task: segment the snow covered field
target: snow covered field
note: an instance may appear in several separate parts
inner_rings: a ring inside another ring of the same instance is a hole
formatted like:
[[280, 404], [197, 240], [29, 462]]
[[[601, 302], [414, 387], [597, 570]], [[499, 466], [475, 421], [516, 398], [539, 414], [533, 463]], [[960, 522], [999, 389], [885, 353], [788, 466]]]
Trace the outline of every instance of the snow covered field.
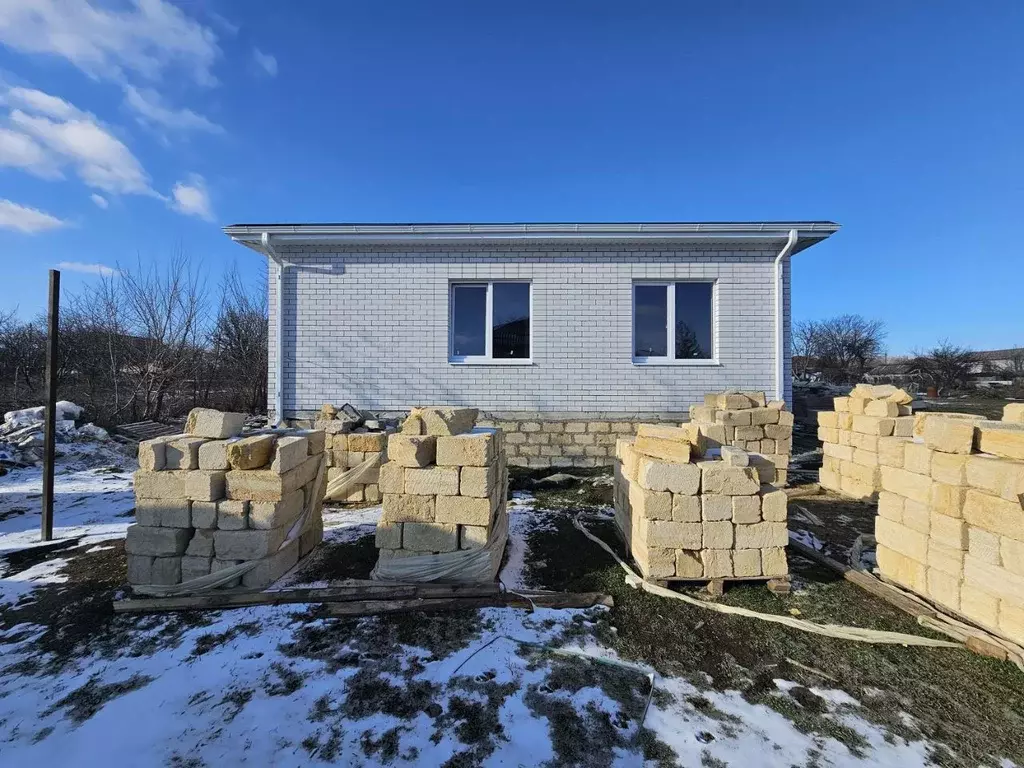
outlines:
[[[56, 538], [81, 537], [75, 547], [29, 557], [22, 550], [38, 546], [40, 471], [19, 469], [0, 479], [0, 559], [0, 616], [0, 766], [297, 766], [320, 762], [346, 765], [505, 766], [565, 765], [610, 766], [661, 765], [925, 765], [929, 744], [893, 737], [857, 714], [862, 704], [840, 690], [810, 689], [827, 710], [820, 715], [858, 734], [867, 746], [857, 757], [838, 739], [801, 729], [776, 710], [746, 701], [740, 692], [699, 687], [680, 677], [664, 677], [642, 664], [625, 664], [591, 631], [603, 610], [486, 609], [455, 614], [415, 614], [357, 619], [333, 618], [318, 606], [278, 606], [193, 614], [94, 617], [86, 632], [65, 631], [42, 607], [80, 598], [73, 592], [75, 567], [97, 579], [100, 613], [124, 575], [122, 537], [132, 518], [131, 459], [104, 445], [86, 444], [66, 454], [57, 477]], [[512, 589], [530, 587], [528, 533], [546, 523], [530, 495], [519, 493], [510, 506], [510, 546], [502, 581]], [[341, 554], [372, 534], [379, 507], [351, 512], [327, 511], [325, 544]], [[779, 678], [776, 695], [786, 697], [796, 684]], [[122, 573], [97, 575], [89, 561]], [[300, 567], [288, 580], [303, 581]]]

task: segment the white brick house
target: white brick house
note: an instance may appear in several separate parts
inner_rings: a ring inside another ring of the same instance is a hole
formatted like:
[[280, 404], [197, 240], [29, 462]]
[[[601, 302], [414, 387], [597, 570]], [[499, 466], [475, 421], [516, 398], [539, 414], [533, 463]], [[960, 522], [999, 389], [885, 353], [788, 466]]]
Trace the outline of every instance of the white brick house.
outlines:
[[731, 387], [769, 391], [790, 400], [790, 257], [836, 232], [839, 226], [829, 222], [782, 223], [233, 225], [224, 230], [232, 239], [268, 257], [270, 296], [270, 413], [275, 417], [308, 418], [325, 402], [352, 404], [372, 411], [397, 412], [419, 404], [464, 404], [478, 407], [500, 419], [529, 413], [540, 419], [676, 419], [707, 392]]

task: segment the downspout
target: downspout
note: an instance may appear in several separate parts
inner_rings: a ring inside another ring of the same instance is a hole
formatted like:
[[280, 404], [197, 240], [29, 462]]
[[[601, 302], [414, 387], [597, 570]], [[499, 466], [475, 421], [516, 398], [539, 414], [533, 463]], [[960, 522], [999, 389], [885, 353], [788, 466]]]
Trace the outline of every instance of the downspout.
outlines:
[[[782, 262], [792, 251], [798, 240], [798, 233], [796, 229], [791, 229], [788, 235], [787, 242], [774, 260], [775, 304], [774, 308], [775, 314], [775, 400], [784, 400], [784, 357], [783, 353], [784, 341], [783, 312], [783, 295]], [[791, 409], [792, 404], [788, 404]]]
[[276, 292], [275, 310], [277, 319], [277, 332], [274, 340], [275, 344], [275, 390], [274, 394], [275, 414], [275, 426], [281, 426], [283, 422], [283, 387], [284, 365], [284, 325], [283, 321], [284, 301], [284, 271], [286, 264], [274, 249], [268, 232], [263, 232], [261, 238], [262, 249], [266, 256], [276, 264], [275, 288]]

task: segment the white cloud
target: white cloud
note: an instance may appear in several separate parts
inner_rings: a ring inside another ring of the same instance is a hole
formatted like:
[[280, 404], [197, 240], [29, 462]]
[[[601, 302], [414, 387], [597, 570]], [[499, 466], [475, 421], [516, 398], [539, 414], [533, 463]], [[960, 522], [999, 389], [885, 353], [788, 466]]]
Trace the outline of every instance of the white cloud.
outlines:
[[188, 71], [197, 83], [214, 86], [217, 81], [210, 70], [220, 53], [216, 35], [212, 30], [189, 17], [177, 7], [166, 0], [132, 0], [118, 8], [86, 0], [3, 0], [0, 4], [0, 42], [19, 52], [52, 55], [64, 58], [93, 78], [105, 78], [124, 81], [128, 72], [157, 81], [166, 69], [176, 67]]
[[31, 161], [13, 162], [7, 156], [11, 152], [0, 149], [0, 163], [18, 166], [42, 176], [54, 176], [62, 165], [72, 165], [82, 181], [91, 187], [110, 193], [143, 194], [162, 197], [151, 188], [149, 177], [138, 160], [127, 147], [92, 115], [63, 100], [40, 91], [13, 87], [4, 94], [4, 103], [15, 107], [9, 115], [10, 130], [5, 130], [6, 138], [0, 136], [0, 144], [23, 145], [31, 151]]
[[0, 229], [6, 229], [31, 234], [64, 227], [68, 225], [67, 222], [40, 210], [20, 205], [5, 199], [0, 199]]
[[59, 171], [59, 165], [49, 153], [33, 139], [23, 133], [0, 127], [0, 166], [15, 167], [42, 178], [51, 179], [63, 178], [63, 174]]
[[125, 86], [125, 103], [137, 113], [137, 119], [140, 123], [179, 132], [198, 131], [216, 134], [223, 134], [225, 129], [188, 108], [174, 109], [165, 105], [161, 96], [155, 91], [151, 89], [140, 90], [132, 86]]
[[90, 195], [90, 199], [99, 207], [102, 209], [108, 209], [109, 203], [106, 198], [98, 194], [94, 193]]
[[253, 56], [255, 61], [266, 73], [273, 77], [277, 75], [278, 71], [278, 64], [276, 58], [272, 55], [264, 53], [258, 49], [253, 48]]
[[214, 221], [214, 216], [208, 192], [203, 177], [196, 174], [191, 174], [186, 181], [180, 181], [175, 184], [172, 190], [172, 208], [183, 214], [196, 216], [207, 221]]
[[118, 270], [99, 263], [89, 263], [62, 261], [55, 266], [60, 270], [92, 274], [107, 277], [118, 274]]

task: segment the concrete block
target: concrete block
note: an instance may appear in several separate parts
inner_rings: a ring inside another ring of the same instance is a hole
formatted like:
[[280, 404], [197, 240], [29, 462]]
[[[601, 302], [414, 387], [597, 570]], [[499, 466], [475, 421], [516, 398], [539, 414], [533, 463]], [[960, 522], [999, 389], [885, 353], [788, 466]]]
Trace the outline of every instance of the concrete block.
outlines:
[[964, 559], [964, 551], [958, 548], [946, 546], [930, 538], [928, 546], [927, 566], [931, 569], [936, 569], [956, 577], [958, 581], [963, 571]]
[[675, 550], [675, 575], [680, 578], [693, 578], [698, 579], [703, 577], [704, 573], [704, 568], [702, 560], [698, 551], [683, 550]]
[[877, 543], [922, 564], [927, 561], [928, 539], [927, 535], [902, 524], [880, 517], [875, 517], [875, 532]]
[[762, 574], [763, 576], [780, 577], [788, 574], [788, 563], [786, 555], [786, 549], [782, 547], [773, 547], [760, 550]]
[[716, 578], [731, 577], [734, 575], [732, 562], [733, 552], [730, 550], [721, 550], [705, 549], [700, 552], [703, 568], [703, 576], [706, 578]]
[[152, 584], [152, 567], [154, 558], [151, 556], [129, 554], [127, 557], [127, 576], [129, 584], [134, 584], [145, 585]]
[[667, 521], [649, 521], [647, 525], [647, 546], [672, 549], [700, 550], [702, 545], [702, 523], [686, 523]]
[[301, 488], [289, 493], [280, 501], [264, 502], [222, 502], [218, 512], [223, 519], [223, 505], [227, 503], [239, 503], [247, 505], [248, 513], [248, 527], [259, 530], [266, 530], [274, 528], [291, 526], [303, 513], [305, 493]]
[[880, 543], [876, 549], [876, 558], [880, 572], [887, 578], [912, 590], [921, 594], [927, 594], [927, 566], [922, 562], [906, 556]]
[[458, 526], [453, 524], [429, 523], [407, 523], [403, 525], [403, 549], [420, 552], [446, 552], [458, 550]]
[[761, 498], [758, 494], [753, 496], [743, 496], [725, 497], [731, 499], [732, 505], [732, 522], [739, 524], [749, 524], [761, 522]]
[[308, 441], [305, 437], [292, 435], [279, 436], [273, 446], [270, 458], [270, 469], [280, 474], [295, 468], [304, 462], [308, 455]]
[[700, 522], [702, 518], [701, 511], [702, 500], [700, 496], [692, 496], [680, 494], [672, 494], [672, 521], [677, 522], [687, 522], [689, 523]]
[[977, 559], [992, 565], [1001, 565], [1000, 539], [999, 535], [978, 527], [968, 525], [968, 552]]
[[439, 523], [487, 526], [490, 523], [495, 506], [495, 502], [487, 498], [480, 498], [438, 495], [436, 499], [436, 507], [434, 520]]
[[249, 512], [250, 502], [243, 500], [226, 500], [217, 501], [217, 527], [221, 530], [244, 530], [249, 527]]
[[488, 526], [459, 525], [459, 549], [478, 549], [485, 546], [489, 537], [490, 530]]
[[226, 484], [226, 493], [229, 498], [256, 501], [278, 501], [289, 493], [302, 487], [316, 478], [322, 461], [321, 456], [310, 456], [298, 467], [281, 474], [268, 469], [260, 470], [231, 470], [225, 474]]
[[998, 628], [998, 619], [999, 601], [998, 597], [983, 589], [967, 582], [962, 582], [960, 588], [960, 612], [969, 618], [985, 626], [994, 628]]
[[673, 495], [667, 492], [650, 491], [634, 483], [630, 483], [628, 489], [628, 496], [633, 514], [652, 520], [673, 520]]
[[785, 547], [788, 543], [788, 531], [785, 523], [769, 522], [763, 522], [752, 524], [735, 526], [735, 549], [764, 549], [776, 547]]
[[130, 525], [127, 530], [125, 545], [126, 553], [134, 555], [143, 555], [156, 557], [181, 556], [185, 551], [192, 536], [192, 530], [185, 528], [150, 527], [137, 525]]
[[1019, 502], [1012, 502], [969, 488], [965, 498], [963, 516], [967, 523], [1000, 535], [1019, 540], [1024, 540], [1024, 510]]
[[699, 497], [701, 504], [701, 517], [702, 521], [731, 521], [733, 508], [732, 505], [732, 497], [719, 495], [703, 494]]
[[271, 556], [261, 560], [254, 568], [246, 572], [242, 577], [243, 586], [252, 589], [264, 589], [270, 586], [297, 564], [299, 557], [299, 540], [293, 540], [282, 549]]
[[212, 556], [185, 556], [180, 559], [181, 581], [184, 583], [210, 574], [211, 564], [213, 559]]
[[192, 557], [202, 557], [209, 558], [214, 555], [214, 531], [207, 529], [196, 529], [185, 551], [186, 555]]
[[435, 462], [437, 440], [436, 436], [422, 436], [402, 434], [391, 434], [388, 439], [387, 452], [389, 461], [405, 467], [425, 467]]
[[286, 538], [287, 529], [282, 527], [268, 530], [218, 530], [214, 535], [216, 556], [220, 559], [251, 561], [265, 557], [276, 552]]
[[747, 549], [733, 551], [733, 563], [734, 575], [737, 577], [746, 577], [753, 578], [762, 576], [761, 561], [761, 551], [756, 549]]
[[401, 494], [405, 492], [405, 467], [393, 461], [390, 460], [381, 466], [379, 474], [378, 483], [381, 492], [385, 494]]
[[697, 465], [687, 464], [675, 464], [641, 456], [637, 464], [637, 482], [644, 488], [654, 491], [666, 491], [686, 495], [695, 495], [700, 489], [700, 472]]
[[734, 538], [733, 532], [734, 528], [740, 528], [745, 526], [734, 526], [731, 521], [718, 521], [714, 522], [706, 522], [702, 523], [702, 547], [710, 549], [732, 549]]
[[996, 421], [981, 421], [976, 423], [976, 445], [979, 452], [1015, 460], [1024, 460], [1024, 423], [1019, 423]]
[[904, 469], [884, 466], [880, 467], [881, 489], [892, 492], [921, 503], [927, 504], [930, 497], [932, 482], [930, 477], [915, 474]]
[[478, 497], [488, 497], [493, 493], [499, 475], [497, 462], [484, 467], [470, 466], [463, 466], [459, 471], [459, 481], [458, 494], [463, 496]]
[[494, 432], [478, 431], [454, 436], [437, 437], [436, 462], [439, 466], [486, 466], [494, 461], [496, 441]]
[[221, 439], [230, 437], [240, 434], [243, 428], [246, 415], [241, 413], [224, 412], [206, 408], [195, 408], [190, 411], [186, 421], [185, 432], [190, 435], [210, 439]]
[[970, 486], [1009, 501], [1019, 500], [1024, 494], [1024, 462], [987, 456], [973, 455], [967, 458], [965, 469], [965, 482]]
[[229, 442], [227, 446], [227, 458], [232, 469], [239, 470], [255, 470], [269, 465], [274, 447], [275, 437], [269, 434], [258, 434]]
[[706, 494], [735, 495], [754, 495], [759, 490], [760, 484], [757, 473], [751, 468], [728, 467], [721, 462], [707, 462], [699, 462], [696, 466], [700, 471], [702, 492]]

